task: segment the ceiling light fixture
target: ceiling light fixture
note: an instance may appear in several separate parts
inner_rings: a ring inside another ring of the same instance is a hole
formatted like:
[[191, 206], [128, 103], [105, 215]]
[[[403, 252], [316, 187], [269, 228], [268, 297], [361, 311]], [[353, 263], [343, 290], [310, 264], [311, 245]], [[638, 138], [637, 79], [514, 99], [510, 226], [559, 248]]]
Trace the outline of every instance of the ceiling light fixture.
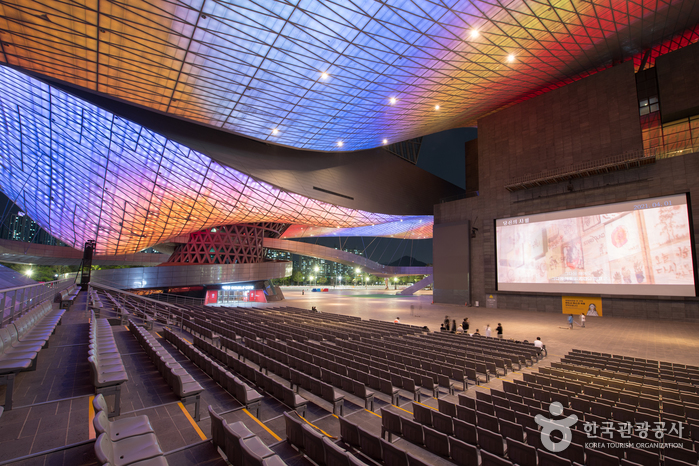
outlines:
[[272, 130], [272, 134], [274, 135], [278, 134], [279, 130], [277, 128], [273, 128]]
[[388, 143], [388, 140], [387, 139], [383, 139], [383, 141], [382, 141], [384, 145]]
[[515, 59], [515, 55], [513, 54], [509, 54], [507, 58], [507, 61], [511, 63], [512, 61], [513, 63]]
[[476, 29], [472, 29], [470, 33], [470, 37], [473, 39], [477, 38], [480, 35], [478, 30]]
[[393, 105], [397, 102], [397, 99], [395, 97], [391, 97], [389, 100], [390, 104]]
[[327, 79], [329, 76], [327, 72], [323, 72], [321, 75], [322, 80], [323, 79]]
[[343, 141], [338, 141], [337, 143], [338, 147], [342, 147], [343, 145]]
[[437, 112], [440, 108], [440, 106], [439, 105], [435, 105], [435, 109]]

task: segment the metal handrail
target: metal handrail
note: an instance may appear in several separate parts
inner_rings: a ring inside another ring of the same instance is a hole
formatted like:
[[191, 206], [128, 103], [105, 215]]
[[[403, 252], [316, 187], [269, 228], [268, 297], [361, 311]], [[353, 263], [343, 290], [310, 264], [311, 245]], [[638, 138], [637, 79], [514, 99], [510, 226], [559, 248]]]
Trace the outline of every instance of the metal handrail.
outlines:
[[174, 305], [167, 302], [154, 299], [139, 295], [126, 291], [108, 286], [101, 283], [97, 283], [91, 282], [89, 286], [95, 288], [101, 289], [117, 295], [117, 299], [123, 304], [127, 295], [133, 303], [133, 297], [144, 304], [139, 309], [143, 314], [154, 319], [155, 319], [164, 314], [162, 307], [163, 305], [168, 310], [165, 316], [168, 322], [176, 322], [177, 320], [173, 314], [176, 310], [176, 316], [178, 316], [182, 313], [182, 309]]
[[75, 283], [75, 277], [71, 277], [53, 281], [10, 288], [0, 290], [0, 328], [5, 327], [10, 324], [23, 315], [36, 305], [48, 299], [53, 300], [56, 294], [68, 288]]

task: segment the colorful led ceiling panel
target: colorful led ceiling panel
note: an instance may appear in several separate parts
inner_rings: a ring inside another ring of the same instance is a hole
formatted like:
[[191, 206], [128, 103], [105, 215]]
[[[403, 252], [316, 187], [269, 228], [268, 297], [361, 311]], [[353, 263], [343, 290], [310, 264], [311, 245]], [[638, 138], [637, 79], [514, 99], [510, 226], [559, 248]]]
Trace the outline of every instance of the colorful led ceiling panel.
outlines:
[[319, 0], [77, 0], [3, 0], [0, 4], [0, 61], [50, 76], [156, 110], [262, 140], [295, 147], [319, 150], [355, 150], [390, 144], [455, 127], [471, 125], [482, 116], [522, 98], [632, 58], [639, 61], [646, 50], [676, 48], [696, 40], [699, 6], [697, 0], [442, 0], [359, 0], [355, 1]]
[[0, 169], [0, 189], [33, 219], [54, 236], [79, 249], [87, 240], [96, 239], [98, 254], [118, 254], [135, 252], [181, 235], [215, 226], [239, 223], [274, 222], [321, 227], [351, 233], [351, 228], [362, 227], [361, 235], [413, 238], [431, 237], [433, 218], [385, 215], [344, 208], [282, 191], [228, 167], [220, 165], [204, 155], [9, 68], [0, 66]]

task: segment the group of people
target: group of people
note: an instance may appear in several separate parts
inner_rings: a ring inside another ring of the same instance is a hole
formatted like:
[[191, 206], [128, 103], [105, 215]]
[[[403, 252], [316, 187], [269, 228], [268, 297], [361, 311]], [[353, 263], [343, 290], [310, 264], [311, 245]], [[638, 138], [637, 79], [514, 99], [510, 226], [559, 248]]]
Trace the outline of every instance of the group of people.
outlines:
[[[440, 328], [440, 331], [461, 334], [468, 334], [472, 336], [481, 336], [480, 332], [478, 328], [473, 333], [469, 333], [470, 326], [469, 319], [465, 317], [462, 323], [457, 326], [456, 319], [451, 320], [447, 314]], [[497, 337], [501, 339], [503, 338], [503, 328], [501, 323], [498, 323], [496, 330]], [[490, 325], [486, 323], [485, 334], [486, 337], [491, 337], [492, 331]]]

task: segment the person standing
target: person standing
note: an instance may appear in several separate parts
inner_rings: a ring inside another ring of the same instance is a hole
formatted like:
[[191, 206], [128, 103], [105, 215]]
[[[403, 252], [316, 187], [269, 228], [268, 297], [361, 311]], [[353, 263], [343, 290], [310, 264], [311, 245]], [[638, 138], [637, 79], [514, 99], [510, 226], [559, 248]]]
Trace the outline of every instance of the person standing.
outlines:
[[571, 313], [568, 318], [569, 329], [572, 330], [573, 328], [573, 316]]
[[446, 331], [450, 331], [450, 320], [448, 315], [446, 315], [444, 319], [444, 326], [446, 330]]
[[585, 314], [581, 314], [581, 324], [580, 324], [582, 328], [585, 328], [585, 324], [586, 318]]
[[504, 338], [503, 337], [503, 328], [501, 323], [498, 323], [498, 325], [496, 328], [497, 337], [500, 339]]
[[452, 323], [452, 328], [451, 333], [456, 333], [456, 323], [455, 318]]
[[491, 329], [488, 323], [486, 326], [485, 335], [486, 337], [490, 337], [491, 335]]
[[462, 325], [462, 327], [464, 331], [464, 333], [468, 333], [470, 325], [468, 321], [468, 318], [464, 318]]

